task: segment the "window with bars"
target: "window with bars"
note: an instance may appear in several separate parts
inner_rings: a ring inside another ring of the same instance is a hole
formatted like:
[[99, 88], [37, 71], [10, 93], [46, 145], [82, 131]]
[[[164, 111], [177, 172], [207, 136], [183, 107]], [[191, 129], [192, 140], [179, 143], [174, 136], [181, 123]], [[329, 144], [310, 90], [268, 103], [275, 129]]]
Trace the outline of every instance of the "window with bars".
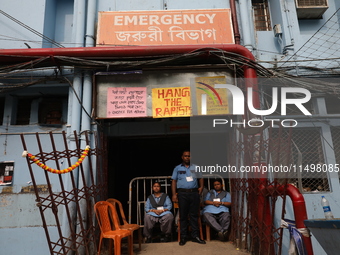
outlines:
[[287, 173], [279, 173], [277, 178], [287, 178], [291, 184], [295, 185], [302, 192], [330, 191], [328, 179], [328, 172], [312, 170], [317, 164], [322, 165], [325, 163], [323, 150], [321, 140], [321, 132], [319, 128], [307, 128], [301, 129], [293, 128], [291, 132], [287, 131], [280, 131], [277, 129], [272, 130], [271, 137], [271, 157], [273, 165], [291, 165], [291, 171]]
[[[44, 98], [39, 104], [39, 123], [42, 124], [48, 124], [46, 125], [53, 124], [63, 124], [62, 121], [63, 98]], [[66, 100], [66, 99], [67, 98], [63, 99]]]
[[28, 97], [21, 97], [23, 98], [18, 98], [17, 108], [16, 119], [15, 125], [28, 125], [30, 121], [31, 108], [32, 102], [34, 98]]
[[[67, 104], [67, 96], [56, 96], [50, 97], [44, 96], [46, 97], [22, 97], [18, 98], [17, 102], [16, 119], [14, 125], [29, 125], [33, 114], [37, 114], [38, 122], [41, 125], [61, 125], [65, 123], [62, 118], [63, 114], [63, 110], [67, 108], [63, 107]], [[31, 108], [32, 106], [37, 104], [38, 101], [38, 107]], [[34, 110], [32, 114], [32, 109]], [[35, 109], [38, 111], [36, 113]]]
[[253, 10], [254, 19], [255, 27], [256, 31], [270, 31], [272, 30], [269, 11], [268, 5], [268, 1], [266, 0], [252, 0], [252, 4]]

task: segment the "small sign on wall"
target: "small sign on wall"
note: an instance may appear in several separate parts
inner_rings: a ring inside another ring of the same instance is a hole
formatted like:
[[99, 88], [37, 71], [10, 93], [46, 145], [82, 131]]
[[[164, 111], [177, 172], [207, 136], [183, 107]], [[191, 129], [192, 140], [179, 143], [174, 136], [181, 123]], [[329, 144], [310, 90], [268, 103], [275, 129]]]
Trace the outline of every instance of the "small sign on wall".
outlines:
[[191, 106], [190, 87], [173, 87], [169, 88], [156, 88], [152, 89], [152, 114], [154, 118], [175, 117], [186, 117], [191, 116]]
[[198, 115], [212, 115], [229, 114], [228, 96], [227, 89], [217, 88], [219, 84], [226, 84], [227, 82], [225, 76], [217, 76], [213, 77], [196, 77], [195, 80], [196, 97], [197, 101], [197, 107]]
[[147, 116], [146, 103], [147, 105], [146, 98], [146, 87], [109, 87], [107, 91], [107, 118], [128, 117], [143, 117]]
[[3, 161], [1, 162], [0, 163], [0, 185], [11, 185], [13, 181], [14, 165], [14, 161]]

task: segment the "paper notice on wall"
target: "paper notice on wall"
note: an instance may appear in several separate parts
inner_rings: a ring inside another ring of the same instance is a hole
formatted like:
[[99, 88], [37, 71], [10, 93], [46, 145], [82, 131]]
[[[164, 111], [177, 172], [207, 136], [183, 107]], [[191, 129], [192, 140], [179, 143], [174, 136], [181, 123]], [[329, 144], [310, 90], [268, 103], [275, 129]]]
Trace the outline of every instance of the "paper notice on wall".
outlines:
[[191, 106], [190, 87], [173, 87], [169, 88], [156, 88], [152, 89], [152, 112], [154, 118], [175, 117], [184, 117], [191, 116]]
[[196, 95], [198, 115], [212, 115], [229, 114], [228, 95], [226, 88], [217, 88], [219, 84], [226, 84], [226, 76], [215, 76], [213, 77], [196, 77], [195, 80]]
[[109, 87], [107, 91], [107, 118], [135, 117], [143, 117], [147, 116], [147, 109], [146, 105], [147, 91], [146, 87]]

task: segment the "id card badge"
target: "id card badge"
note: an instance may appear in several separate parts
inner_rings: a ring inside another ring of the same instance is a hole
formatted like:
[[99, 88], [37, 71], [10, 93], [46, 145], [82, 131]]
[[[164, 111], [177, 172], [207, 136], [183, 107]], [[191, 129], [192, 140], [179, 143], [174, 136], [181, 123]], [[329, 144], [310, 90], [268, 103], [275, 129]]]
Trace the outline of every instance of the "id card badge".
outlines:
[[214, 197], [213, 202], [220, 202], [220, 198], [215, 198]]
[[187, 176], [186, 178], [187, 182], [192, 182], [193, 181], [193, 177], [191, 176]]
[[164, 210], [164, 207], [162, 205], [161, 207], [157, 207], [157, 210]]

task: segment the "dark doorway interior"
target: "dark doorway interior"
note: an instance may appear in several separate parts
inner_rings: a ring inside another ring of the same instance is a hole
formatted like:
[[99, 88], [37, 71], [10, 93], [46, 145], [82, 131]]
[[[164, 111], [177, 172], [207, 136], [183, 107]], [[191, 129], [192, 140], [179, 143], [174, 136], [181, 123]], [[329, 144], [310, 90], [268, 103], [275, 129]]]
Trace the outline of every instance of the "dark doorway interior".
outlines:
[[109, 159], [108, 172], [109, 184], [108, 193], [109, 197], [115, 198], [121, 201], [127, 211], [128, 206], [129, 184], [132, 179], [136, 177], [153, 176], [171, 176], [175, 166], [181, 163], [181, 156], [183, 151], [190, 148], [190, 134], [184, 134], [182, 135], [169, 135], [159, 136], [137, 137], [111, 138], [109, 142]]

